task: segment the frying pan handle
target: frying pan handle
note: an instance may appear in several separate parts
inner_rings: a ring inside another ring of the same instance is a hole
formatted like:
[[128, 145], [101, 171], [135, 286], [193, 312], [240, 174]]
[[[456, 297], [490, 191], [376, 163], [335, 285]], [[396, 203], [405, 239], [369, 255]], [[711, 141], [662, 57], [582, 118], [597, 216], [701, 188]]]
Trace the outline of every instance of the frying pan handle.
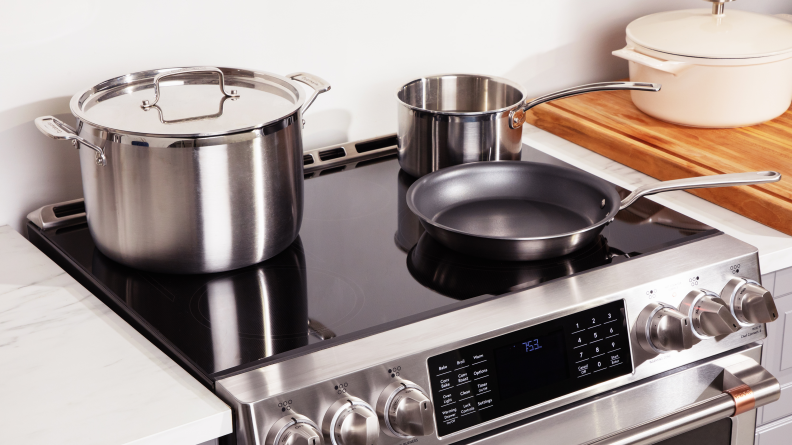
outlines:
[[780, 180], [782, 176], [780, 173], [772, 171], [762, 171], [760, 172], [754, 172], [714, 175], [660, 182], [655, 184], [642, 186], [638, 188], [621, 201], [620, 210], [624, 209], [632, 204], [640, 198], [644, 196], [670, 191], [703, 188], [710, 188], [734, 186], [760, 184], [776, 182]]
[[603, 82], [589, 84], [562, 90], [539, 97], [529, 101], [525, 99], [519, 103], [515, 109], [510, 112], [509, 117], [509, 124], [512, 129], [520, 128], [525, 123], [525, 112], [530, 109], [538, 105], [554, 100], [592, 92], [618, 90], [627, 90], [648, 91], [655, 92], [660, 91], [662, 85], [654, 83], [632, 82]]

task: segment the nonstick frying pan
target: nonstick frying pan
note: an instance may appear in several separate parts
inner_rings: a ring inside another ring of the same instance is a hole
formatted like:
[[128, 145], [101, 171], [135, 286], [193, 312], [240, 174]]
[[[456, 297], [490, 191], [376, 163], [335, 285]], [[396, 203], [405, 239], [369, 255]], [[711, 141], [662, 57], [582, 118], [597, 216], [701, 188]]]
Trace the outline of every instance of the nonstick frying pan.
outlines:
[[592, 243], [618, 212], [644, 196], [667, 191], [768, 183], [780, 181], [780, 173], [769, 171], [707, 176], [669, 181], [640, 187], [622, 200], [616, 189], [604, 180], [575, 169], [542, 163], [519, 161], [471, 163], [442, 169], [418, 179], [407, 192], [406, 200], [410, 210], [417, 215], [427, 232], [438, 241], [455, 251], [486, 258], [516, 261], [547, 259], [568, 254]]

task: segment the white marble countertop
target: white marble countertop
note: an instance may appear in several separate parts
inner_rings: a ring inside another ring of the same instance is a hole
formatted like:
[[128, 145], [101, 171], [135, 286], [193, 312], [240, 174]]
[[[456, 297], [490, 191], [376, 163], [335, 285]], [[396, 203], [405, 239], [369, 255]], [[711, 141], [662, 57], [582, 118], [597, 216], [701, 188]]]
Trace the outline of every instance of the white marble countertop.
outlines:
[[[765, 274], [792, 267], [792, 237], [705, 200], [683, 191], [676, 191], [650, 196], [649, 199], [720, 230], [759, 249], [761, 273]], [[642, 185], [659, 182], [656, 179], [545, 131], [526, 124], [523, 131], [523, 143], [555, 157], [583, 170], [590, 172], [619, 186], [632, 190]]]
[[198, 444], [232, 432], [232, 418], [230, 408], [96, 298], [23, 237], [8, 226], [1, 226], [0, 235], [0, 442], [11, 444], [133, 444]]

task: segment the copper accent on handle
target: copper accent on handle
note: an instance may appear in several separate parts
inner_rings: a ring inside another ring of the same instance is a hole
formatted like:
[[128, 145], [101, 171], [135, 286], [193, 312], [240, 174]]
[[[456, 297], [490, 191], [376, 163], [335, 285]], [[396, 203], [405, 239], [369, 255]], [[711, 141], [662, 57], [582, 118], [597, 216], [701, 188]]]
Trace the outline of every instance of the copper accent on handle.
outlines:
[[756, 400], [753, 392], [750, 386], [744, 384], [733, 388], [725, 390], [725, 392], [731, 395], [734, 400], [735, 406], [735, 411], [731, 418], [751, 410], [755, 408]]

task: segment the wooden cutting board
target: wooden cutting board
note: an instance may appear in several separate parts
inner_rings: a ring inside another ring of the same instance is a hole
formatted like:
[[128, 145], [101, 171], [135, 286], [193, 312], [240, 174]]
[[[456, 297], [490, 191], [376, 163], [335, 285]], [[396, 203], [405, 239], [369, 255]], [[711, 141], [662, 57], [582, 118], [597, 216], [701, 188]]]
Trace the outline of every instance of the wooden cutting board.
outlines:
[[653, 118], [639, 111], [633, 104], [627, 91], [586, 94], [556, 101], [538, 106], [527, 113], [527, 122], [547, 131], [660, 180], [668, 180], [696, 176], [753, 171], [774, 170], [783, 174], [782, 181], [766, 185], [690, 190], [694, 194], [792, 236], [792, 109], [773, 121], [756, 126], [733, 129], [706, 129], [686, 127], [667, 123]]

